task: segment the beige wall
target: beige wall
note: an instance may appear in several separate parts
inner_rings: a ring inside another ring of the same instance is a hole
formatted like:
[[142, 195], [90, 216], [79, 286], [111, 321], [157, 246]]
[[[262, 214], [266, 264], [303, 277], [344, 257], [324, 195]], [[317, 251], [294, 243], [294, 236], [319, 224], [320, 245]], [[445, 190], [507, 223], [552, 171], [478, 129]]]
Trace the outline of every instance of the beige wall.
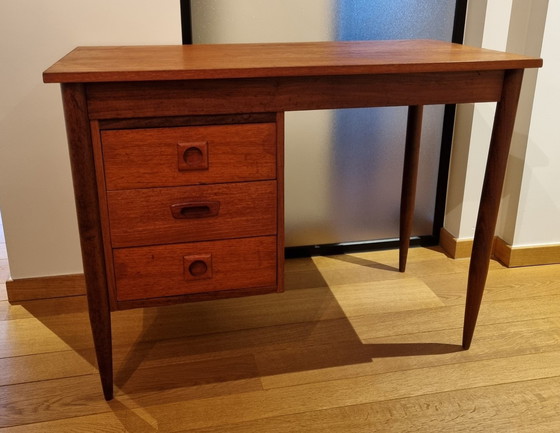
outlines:
[[[560, 69], [554, 49], [558, 47], [560, 16], [559, 3], [546, 0], [492, 0], [492, 1], [470, 1], [466, 35], [466, 43], [492, 49], [505, 50], [544, 58], [545, 67], [539, 71], [526, 71], [512, 144], [496, 234], [512, 246], [533, 246], [551, 244], [560, 244], [560, 226], [557, 222], [560, 218], [560, 148], [554, 126], [554, 102], [559, 95], [555, 78], [560, 74]], [[478, 104], [459, 106], [453, 148], [446, 214], [445, 227], [451, 234], [460, 239], [468, 239], [473, 237], [482, 182], [482, 178], [488, 147], [495, 104]]]
[[[46, 85], [41, 82], [41, 71], [76, 45], [101, 44], [139, 44], [180, 43], [179, 1], [173, 0], [121, 0], [117, 2], [106, 0], [18, 0], [0, 2], [0, 51], [2, 55], [0, 113], [0, 201], [12, 276], [18, 278], [76, 273], [82, 272], [59, 90], [57, 85]], [[519, 146], [506, 188], [518, 187], [516, 201], [505, 205], [500, 227], [501, 233], [514, 244], [525, 245], [560, 243], [560, 148], [555, 130], [556, 102], [560, 98], [557, 81], [560, 71], [557, 53], [560, 28], [560, 3], [550, 2], [547, 25], [544, 32], [543, 53], [545, 68], [539, 73], [532, 114], [524, 130], [516, 129]], [[459, 108], [467, 117], [459, 115], [452, 168], [446, 226], [456, 237], [472, 237], [485, 150], [492, 107], [482, 103], [478, 109], [467, 106]], [[518, 48], [536, 49], [534, 35], [547, 0], [493, 0], [488, 3], [488, 17], [483, 22], [487, 1], [473, 0], [469, 12], [467, 39], [489, 47], [504, 48], [510, 44]], [[469, 114], [475, 117], [475, 123], [471, 130]], [[300, 206], [294, 201], [292, 210]]]
[[18, 0], [0, 2], [1, 97], [0, 102], [0, 201], [12, 278], [19, 278], [78, 273], [82, 270], [76, 223], [59, 86], [42, 84], [41, 72], [77, 45], [181, 43], [179, 1], [175, 0], [78, 0]]
[[[560, 86], [558, 80], [560, 76], [560, 57], [558, 51], [560, 44], [560, 2], [553, 0], [548, 2], [548, 10], [541, 54], [544, 60], [544, 68], [539, 71], [536, 86], [522, 175], [516, 224], [513, 235], [513, 245], [524, 246], [538, 244], [560, 244], [560, 135], [556, 127], [559, 120], [557, 104], [560, 99]], [[541, 12], [537, 11], [533, 16], [537, 17]], [[536, 3], [546, 3], [540, 0]]]

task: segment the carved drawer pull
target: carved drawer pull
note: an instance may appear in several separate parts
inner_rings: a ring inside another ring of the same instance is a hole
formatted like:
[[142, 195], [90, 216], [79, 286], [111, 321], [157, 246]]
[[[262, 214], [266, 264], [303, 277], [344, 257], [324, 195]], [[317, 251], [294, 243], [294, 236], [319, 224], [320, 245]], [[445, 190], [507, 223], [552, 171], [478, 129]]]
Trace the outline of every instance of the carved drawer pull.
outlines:
[[179, 171], [200, 170], [208, 169], [208, 142], [192, 142], [188, 143], [177, 143], [177, 155], [178, 169]]
[[174, 219], [182, 219], [203, 218], [217, 216], [220, 208], [220, 201], [209, 201], [207, 202], [190, 202], [171, 205], [171, 211]]
[[212, 278], [212, 254], [199, 254], [195, 255], [183, 256], [183, 276], [185, 281], [190, 281], [208, 279]]

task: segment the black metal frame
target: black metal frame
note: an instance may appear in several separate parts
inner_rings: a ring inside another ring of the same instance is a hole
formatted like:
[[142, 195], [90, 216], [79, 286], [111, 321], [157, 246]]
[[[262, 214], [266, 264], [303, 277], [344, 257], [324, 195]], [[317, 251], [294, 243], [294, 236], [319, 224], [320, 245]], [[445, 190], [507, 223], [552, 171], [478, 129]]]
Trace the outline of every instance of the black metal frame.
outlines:
[[187, 45], [193, 43], [192, 22], [191, 7], [191, 0], [180, 0], [181, 25], [182, 33], [182, 44]]
[[[432, 235], [428, 236], [413, 237], [409, 246], [431, 246], [439, 244], [440, 231], [443, 226], [447, 194], [448, 174], [450, 164], [451, 148], [454, 126], [454, 121], [456, 109], [455, 105], [445, 105], [437, 185]], [[359, 242], [345, 242], [341, 243], [287, 247], [285, 251], [286, 258], [303, 257], [318, 255], [329, 255], [398, 248], [398, 239], [384, 239]], [[462, 44], [463, 42], [468, 0], [456, 0], [452, 37], [452, 42]], [[180, 0], [181, 11], [182, 39], [182, 44], [193, 44], [191, 5], [191, 0]]]

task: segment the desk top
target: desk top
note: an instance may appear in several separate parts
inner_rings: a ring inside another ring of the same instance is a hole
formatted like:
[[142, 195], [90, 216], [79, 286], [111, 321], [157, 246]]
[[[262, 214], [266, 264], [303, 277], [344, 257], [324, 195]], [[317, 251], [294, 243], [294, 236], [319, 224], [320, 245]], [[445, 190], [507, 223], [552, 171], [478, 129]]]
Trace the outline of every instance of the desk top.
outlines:
[[78, 47], [45, 71], [43, 75], [44, 82], [48, 83], [182, 80], [275, 77], [409, 73], [475, 71], [531, 68], [542, 66], [541, 59], [432, 40], [399, 40], [395, 41], [360, 41], [289, 43], [152, 46]]

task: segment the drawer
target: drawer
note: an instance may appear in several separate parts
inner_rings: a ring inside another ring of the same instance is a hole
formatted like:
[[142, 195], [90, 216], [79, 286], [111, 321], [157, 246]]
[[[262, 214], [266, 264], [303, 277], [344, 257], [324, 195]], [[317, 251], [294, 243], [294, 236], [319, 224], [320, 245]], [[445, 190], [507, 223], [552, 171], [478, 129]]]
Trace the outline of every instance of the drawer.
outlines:
[[116, 297], [118, 301], [134, 300], [206, 292], [252, 288], [273, 288], [277, 285], [276, 236], [268, 236], [230, 240], [133, 248], [116, 249], [113, 254], [116, 289]]
[[257, 236], [277, 234], [277, 181], [252, 182], [181, 187], [112, 191], [107, 192], [111, 241], [113, 247], [137, 246]]
[[168, 186], [276, 179], [276, 126], [273, 122], [260, 124], [244, 124], [142, 129], [102, 131], [101, 136], [107, 190], [112, 190]]

